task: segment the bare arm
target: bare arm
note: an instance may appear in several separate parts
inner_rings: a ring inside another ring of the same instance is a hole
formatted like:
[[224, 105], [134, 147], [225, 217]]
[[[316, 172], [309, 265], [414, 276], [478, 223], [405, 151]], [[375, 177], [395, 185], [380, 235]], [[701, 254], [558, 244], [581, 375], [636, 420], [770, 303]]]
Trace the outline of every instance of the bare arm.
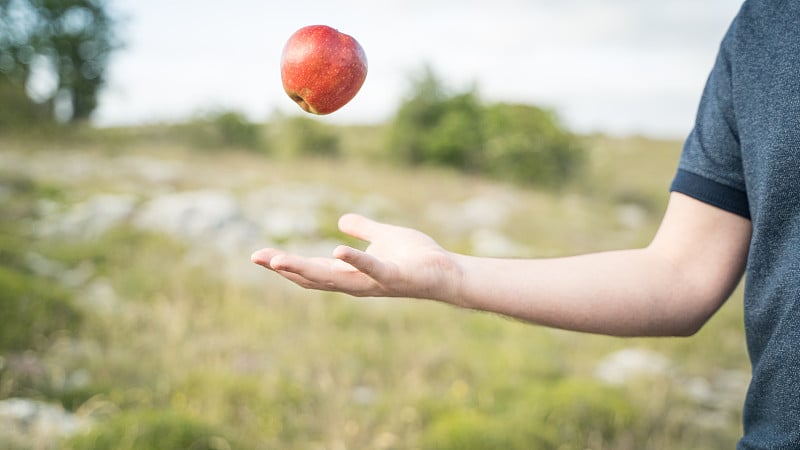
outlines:
[[253, 261], [306, 288], [333, 290], [360, 296], [392, 296], [429, 298], [468, 308], [489, 311], [552, 327], [614, 335], [688, 335], [696, 332], [727, 298], [740, 280], [744, 268], [751, 231], [750, 221], [673, 192], [660, 228], [651, 244], [644, 248], [551, 259], [502, 259], [474, 257], [447, 252], [429, 237], [415, 230], [378, 223], [360, 216], [346, 215], [339, 221], [342, 231], [371, 243], [365, 252], [343, 246], [336, 247], [332, 258], [306, 258], [273, 249], [265, 249], [253, 254]]
[[658, 232], [650, 245], [641, 249], [624, 250], [545, 260], [490, 260], [468, 257], [458, 257], [465, 273], [461, 299], [466, 306], [497, 312], [548, 326], [613, 335], [687, 335], [696, 332], [728, 297], [740, 279], [746, 258], [750, 234], [750, 221], [679, 194], [672, 194], [668, 208]]

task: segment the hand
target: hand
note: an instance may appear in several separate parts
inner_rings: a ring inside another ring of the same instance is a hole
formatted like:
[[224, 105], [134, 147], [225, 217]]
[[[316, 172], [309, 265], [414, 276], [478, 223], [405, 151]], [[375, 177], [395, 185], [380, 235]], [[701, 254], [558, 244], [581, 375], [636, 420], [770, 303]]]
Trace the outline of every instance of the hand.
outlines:
[[339, 229], [346, 234], [370, 243], [365, 252], [341, 244], [334, 249], [331, 258], [310, 258], [292, 254], [277, 249], [267, 248], [255, 252], [251, 257], [252, 261], [305, 288], [341, 292], [356, 296], [408, 297], [444, 300], [457, 298], [461, 275], [461, 271], [452, 254], [446, 251], [427, 235], [412, 229], [380, 223], [355, 214], [346, 214], [339, 219]]

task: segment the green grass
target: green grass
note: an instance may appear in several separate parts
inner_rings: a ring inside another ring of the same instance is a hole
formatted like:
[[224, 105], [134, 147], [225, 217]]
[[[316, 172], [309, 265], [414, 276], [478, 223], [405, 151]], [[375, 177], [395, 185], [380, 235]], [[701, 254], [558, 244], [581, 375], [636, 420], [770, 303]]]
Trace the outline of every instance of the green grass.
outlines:
[[[24, 375], [8, 364], [0, 368], [0, 396], [24, 395], [53, 400], [80, 414], [93, 414], [98, 422], [89, 434], [74, 437], [64, 448], [216, 448], [281, 449], [344, 448], [399, 449], [500, 448], [731, 448], [740, 432], [737, 412], [726, 412], [720, 427], [698, 419], [709, 408], [692, 400], [668, 377], [647, 378], [622, 386], [606, 386], [592, 376], [599, 361], [611, 352], [630, 347], [652, 349], [669, 357], [680, 377], [710, 379], [723, 370], [748, 370], [742, 327], [740, 290], [697, 336], [685, 339], [619, 339], [548, 330], [491, 315], [466, 311], [426, 301], [353, 299], [335, 294], [303, 291], [266, 272], [253, 284], [223, 275], [226, 262], [197, 252], [190, 244], [123, 224], [89, 240], [39, 237], [23, 226], [9, 226], [0, 246], [1, 270], [26, 271], [25, 255], [33, 251], [69, 269], [85, 263], [94, 269], [84, 286], [73, 287], [57, 300], [81, 315], [80, 324], [58, 323], [36, 343], [34, 356], [43, 371], [38, 383], [22, 383]], [[3, 197], [3, 211], [14, 211], [12, 223], [30, 224], [42, 219], [35, 205], [43, 199], [65, 207], [95, 192], [124, 193], [144, 199], [157, 192], [190, 189], [223, 189], [240, 196], [270, 186], [318, 185], [349, 199], [380, 198], [373, 212], [377, 218], [424, 229], [450, 249], [472, 251], [470, 233], [431, 212], [454, 210], [473, 198], [504, 199], [514, 206], [501, 231], [526, 249], [521, 256], [551, 256], [646, 245], [657, 227], [680, 149], [679, 142], [589, 137], [590, 166], [584, 179], [558, 192], [527, 189], [434, 168], [405, 169], [372, 160], [380, 145], [379, 129], [344, 129], [343, 150], [363, 136], [359, 149], [338, 159], [284, 159], [247, 151], [201, 152], [154, 137], [119, 137], [136, 131], [115, 130], [110, 145], [100, 136], [87, 145], [67, 140], [54, 150], [39, 141], [27, 146], [24, 139], [4, 142], [6, 161], [19, 162], [3, 180], [16, 194]], [[169, 161], [176, 173], [161, 182], [149, 182], [130, 169], [130, 157]], [[108, 283], [119, 298], [110, 311], [92, 309], [79, 301], [85, 287], [94, 282]], [[331, 202], [324, 211], [323, 238], [337, 237], [334, 221], [343, 208]], [[619, 211], [634, 204], [643, 214], [637, 227], [621, 224]], [[81, 160], [98, 169], [80, 177], [69, 176], [69, 162]], [[11, 361], [20, 345], [1, 347], [3, 361]], [[83, 383], [67, 383], [78, 372], [87, 375]], [[27, 274], [12, 279], [19, 284], [37, 275]]]

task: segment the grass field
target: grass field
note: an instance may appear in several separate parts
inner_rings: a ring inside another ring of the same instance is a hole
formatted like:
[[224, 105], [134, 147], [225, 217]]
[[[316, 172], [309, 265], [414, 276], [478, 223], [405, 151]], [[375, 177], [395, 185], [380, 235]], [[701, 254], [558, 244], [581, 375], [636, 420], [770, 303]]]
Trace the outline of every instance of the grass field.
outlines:
[[[40, 327], [10, 327], [11, 313], [0, 314], [7, 331], [0, 352], [0, 398], [32, 398], [58, 404], [92, 424], [67, 437], [25, 438], [0, 433], [0, 444], [14, 448], [404, 449], [575, 449], [731, 449], [740, 434], [740, 408], [749, 369], [744, 343], [739, 290], [698, 335], [680, 339], [620, 339], [549, 330], [488, 314], [469, 312], [426, 301], [362, 299], [301, 290], [248, 263], [251, 250], [278, 244], [304, 252], [328, 252], [341, 238], [335, 228], [337, 215], [354, 209], [391, 222], [421, 228], [451, 250], [505, 256], [546, 257], [646, 245], [657, 227], [680, 150], [679, 142], [595, 136], [585, 138], [590, 150], [590, 165], [581, 180], [557, 192], [516, 186], [441, 169], [397, 167], [368, 158], [288, 159], [241, 151], [200, 151], [156, 139], [40, 140], [0, 139], [1, 281], [18, 289], [0, 299], [10, 305], [17, 300], [17, 320]], [[378, 153], [358, 137], [371, 136], [370, 130], [353, 130], [344, 136], [345, 147]], [[58, 321], [54, 309], [27, 307], [44, 299], [76, 316], [74, 320]]]

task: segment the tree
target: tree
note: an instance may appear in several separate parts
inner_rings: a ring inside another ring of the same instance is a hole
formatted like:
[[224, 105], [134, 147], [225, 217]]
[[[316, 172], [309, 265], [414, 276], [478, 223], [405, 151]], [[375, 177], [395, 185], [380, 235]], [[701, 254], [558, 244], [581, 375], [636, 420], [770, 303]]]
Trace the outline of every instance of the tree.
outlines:
[[[114, 31], [116, 22], [109, 13], [103, 0], [0, 0], [0, 78], [18, 86], [24, 86], [32, 102], [46, 104], [51, 114], [61, 119], [75, 122], [87, 119], [97, 106], [97, 96], [105, 81], [105, 74], [111, 53], [120, 46]], [[30, 83], [36, 78], [52, 80], [50, 88], [42, 92], [35, 92]]]

